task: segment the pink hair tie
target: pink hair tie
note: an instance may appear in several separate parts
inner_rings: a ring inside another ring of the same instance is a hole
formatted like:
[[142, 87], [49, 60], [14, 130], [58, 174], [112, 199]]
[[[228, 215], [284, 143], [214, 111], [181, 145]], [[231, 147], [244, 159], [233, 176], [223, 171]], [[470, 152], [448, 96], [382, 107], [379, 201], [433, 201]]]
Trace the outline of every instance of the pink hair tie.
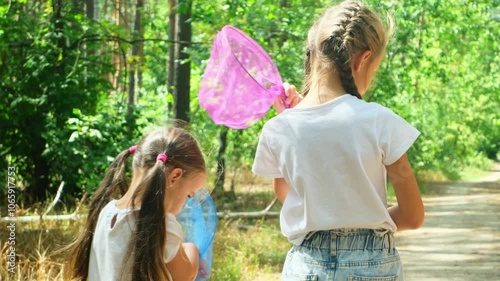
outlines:
[[163, 162], [164, 164], [168, 158], [166, 154], [162, 153], [158, 154], [158, 155], [156, 159], [157, 161], [159, 160]]
[[137, 149], [137, 145], [133, 145], [135, 146], [131, 146], [129, 149], [129, 153], [131, 154], [134, 154], [135, 153]]

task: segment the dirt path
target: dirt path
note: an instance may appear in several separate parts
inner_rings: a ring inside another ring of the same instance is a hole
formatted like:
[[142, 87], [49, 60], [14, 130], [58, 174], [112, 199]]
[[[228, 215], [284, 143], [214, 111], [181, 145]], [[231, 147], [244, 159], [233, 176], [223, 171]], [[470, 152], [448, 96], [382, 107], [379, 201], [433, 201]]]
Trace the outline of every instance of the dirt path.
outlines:
[[396, 237], [397, 245], [405, 267], [405, 281], [451, 281], [500, 280], [500, 164], [496, 163], [492, 172], [488, 176], [474, 181], [432, 184], [431, 194], [424, 197], [424, 203], [426, 207], [426, 219], [422, 229], [398, 233]]

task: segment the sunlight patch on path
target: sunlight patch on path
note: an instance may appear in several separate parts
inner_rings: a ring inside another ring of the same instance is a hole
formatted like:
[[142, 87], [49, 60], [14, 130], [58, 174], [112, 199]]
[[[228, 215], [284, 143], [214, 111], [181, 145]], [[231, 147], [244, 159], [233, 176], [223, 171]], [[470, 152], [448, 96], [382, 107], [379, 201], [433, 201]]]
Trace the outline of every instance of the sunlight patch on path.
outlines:
[[495, 168], [495, 172], [482, 179], [471, 182], [463, 182], [439, 184], [433, 187], [436, 195], [424, 197], [424, 202], [426, 209], [426, 219], [423, 227], [417, 230], [404, 232], [396, 234], [397, 244], [405, 269], [405, 281], [464, 281], [487, 280], [500, 280], [500, 183], [497, 182], [500, 177], [499, 169]]

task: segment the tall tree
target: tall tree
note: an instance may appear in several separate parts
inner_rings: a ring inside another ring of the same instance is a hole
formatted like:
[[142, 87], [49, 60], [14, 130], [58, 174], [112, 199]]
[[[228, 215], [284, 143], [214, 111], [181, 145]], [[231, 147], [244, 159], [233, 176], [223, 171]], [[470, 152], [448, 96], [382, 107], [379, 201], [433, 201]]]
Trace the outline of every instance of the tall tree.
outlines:
[[[122, 72], [126, 67], [125, 60], [126, 62], [126, 52], [121, 41], [113, 41], [112, 44], [113, 54], [112, 63], [115, 69], [115, 73], [110, 77], [113, 87], [117, 93], [122, 93], [125, 89], [125, 82], [123, 78]], [[124, 0], [114, 0], [113, 7], [113, 13], [112, 17], [114, 25], [121, 27], [126, 31], [128, 31], [128, 19], [127, 6]], [[105, 11], [107, 7], [107, 1], [105, 1], [104, 6]], [[128, 32], [124, 32], [125, 34]]]
[[225, 198], [225, 193], [224, 189], [226, 170], [226, 155], [227, 141], [228, 127], [221, 127], [219, 134], [219, 148], [217, 158], [217, 172], [214, 184], [214, 189], [212, 194], [214, 198]]
[[[95, 0], [85, 0], [85, 9], [87, 18], [94, 20], [95, 18]], [[74, 1], [77, 2], [79, 1]]]
[[131, 48], [131, 52], [128, 60], [129, 66], [128, 87], [127, 110], [127, 119], [129, 135], [131, 136], [133, 129], [135, 126], [134, 110], [136, 97], [137, 89], [141, 87], [140, 77], [142, 72], [141, 67], [143, 59], [143, 36], [144, 30], [142, 24], [143, 0], [137, 0], [135, 9], [134, 24], [132, 35], [133, 41]]
[[[176, 50], [177, 44], [175, 44], [176, 32], [176, 12], [177, 0], [169, 0], [169, 15], [168, 34], [169, 48], [168, 46], [167, 75], [167, 88], [169, 93], [174, 94], [174, 90], [175, 86], [174, 84], [176, 73]], [[169, 113], [173, 113], [173, 104], [169, 103]]]
[[191, 47], [192, 29], [191, 23], [192, 1], [190, 0], [180, 0], [178, 5], [180, 11], [177, 16], [178, 31], [176, 41], [179, 41], [178, 58], [178, 75], [176, 76], [175, 107], [175, 118], [190, 122], [189, 112], [190, 104], [190, 90], [191, 64], [189, 54], [186, 50]]
[[190, 89], [191, 67], [190, 57], [187, 51], [191, 46], [192, 30], [191, 22], [192, 0], [171, 0], [169, 3], [171, 10], [169, 16], [169, 37], [170, 41], [167, 82], [169, 91], [174, 96], [174, 118], [190, 122], [189, 112], [190, 108]]

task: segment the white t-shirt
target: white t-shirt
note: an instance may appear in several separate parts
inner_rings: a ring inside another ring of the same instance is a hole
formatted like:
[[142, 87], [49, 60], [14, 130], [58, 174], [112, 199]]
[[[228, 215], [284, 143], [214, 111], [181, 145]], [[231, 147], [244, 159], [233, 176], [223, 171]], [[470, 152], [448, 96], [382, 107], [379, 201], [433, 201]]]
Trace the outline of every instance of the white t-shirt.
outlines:
[[325, 103], [307, 108], [295, 108], [286, 110], [266, 123], [261, 133], [252, 170], [257, 175], [272, 178], [284, 178], [291, 188], [283, 204], [280, 216], [281, 231], [293, 244], [300, 245], [307, 234], [312, 231], [345, 228], [387, 229], [396, 232], [396, 227], [387, 210], [386, 189], [386, 180], [387, 174], [385, 166], [393, 163], [405, 153], [420, 134], [416, 129], [389, 109], [376, 103], [368, 103], [353, 96], [346, 94]]
[[[99, 216], [93, 238], [89, 264], [89, 272], [88, 281], [106, 281], [131, 280], [131, 273], [133, 257], [127, 254], [130, 238], [135, 228], [135, 220], [132, 209], [118, 209], [116, 206], [116, 200], [111, 200], [102, 210]], [[167, 234], [166, 237], [166, 245], [164, 259], [165, 263], [170, 262], [176, 255], [183, 240], [183, 231], [181, 226], [173, 214], [167, 212], [166, 221]], [[111, 227], [113, 218], [117, 214], [116, 223]]]

